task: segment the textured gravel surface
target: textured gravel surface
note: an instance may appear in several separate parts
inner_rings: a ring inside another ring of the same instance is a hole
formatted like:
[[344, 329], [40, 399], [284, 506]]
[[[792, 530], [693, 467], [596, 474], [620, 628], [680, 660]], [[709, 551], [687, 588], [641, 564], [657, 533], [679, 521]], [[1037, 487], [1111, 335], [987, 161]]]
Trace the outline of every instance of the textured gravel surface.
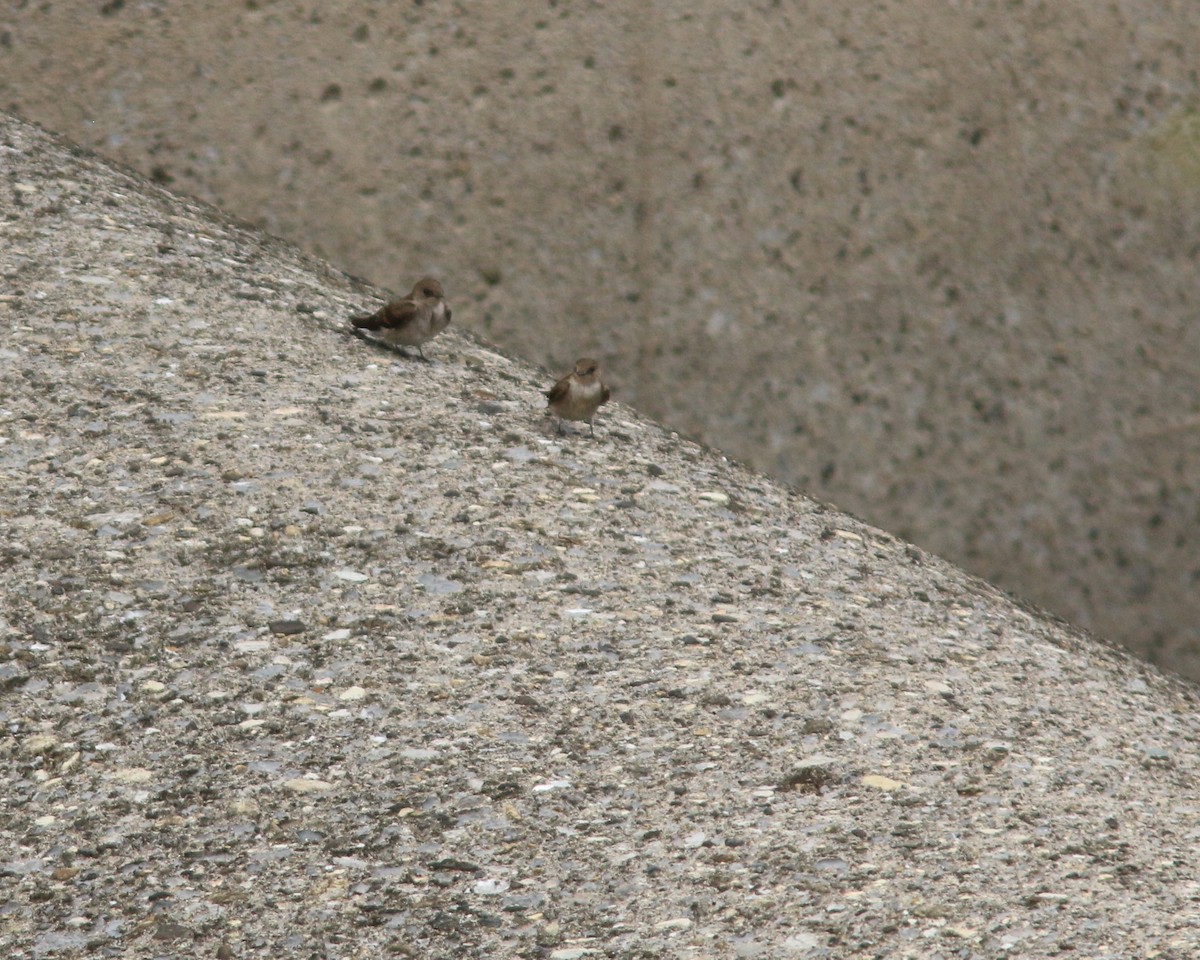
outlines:
[[[0, 322], [0, 572], [0, 942], [4, 956], [419, 957], [1190, 957], [1200, 952], [1195, 689], [1010, 602], [996, 590], [887, 535], [772, 483], [613, 404], [598, 416], [596, 436], [556, 437], [539, 393], [551, 378], [451, 330], [427, 346], [428, 365], [349, 338], [342, 318], [383, 296], [277, 242], [82, 155], [30, 126], [7, 119], [0, 128]], [[443, 277], [457, 322], [472, 311]]]
[[[1200, 71], [1190, 38], [1200, 36], [1200, 4], [1192, 0], [909, 0], [842, 2], [691, 0], [456, 0], [449, 2], [258, 0], [226, 3], [12, 0], [0, 8], [0, 104], [133, 167], [177, 191], [211, 201], [353, 272], [404, 290], [423, 272], [452, 279], [463, 325], [561, 373], [579, 356], [598, 357], [625, 402], [1171, 668], [1200, 680], [1200, 398], [1196, 389], [1200, 336]], [[663, 373], [687, 386], [662, 390]]]

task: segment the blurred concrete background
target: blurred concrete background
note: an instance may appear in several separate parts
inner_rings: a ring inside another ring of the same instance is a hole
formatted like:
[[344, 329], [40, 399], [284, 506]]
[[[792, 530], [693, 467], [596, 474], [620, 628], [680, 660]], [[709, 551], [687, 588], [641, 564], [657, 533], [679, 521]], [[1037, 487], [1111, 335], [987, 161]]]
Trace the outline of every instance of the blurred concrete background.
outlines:
[[251, 0], [239, 5], [113, 1], [91, 4], [15, 2], [0, 13], [0, 104], [183, 191], [212, 201], [395, 291], [427, 271], [443, 277], [456, 320], [559, 372], [580, 354], [599, 355], [624, 401], [1168, 666], [1200, 678], [1200, 500], [1200, 401], [1196, 387], [1200, 131], [1195, 63], [1183, 38], [1200, 36], [1200, 5], [1160, 0], [869, 4], [475, 0], [397, 4], [352, 0], [335, 5]]

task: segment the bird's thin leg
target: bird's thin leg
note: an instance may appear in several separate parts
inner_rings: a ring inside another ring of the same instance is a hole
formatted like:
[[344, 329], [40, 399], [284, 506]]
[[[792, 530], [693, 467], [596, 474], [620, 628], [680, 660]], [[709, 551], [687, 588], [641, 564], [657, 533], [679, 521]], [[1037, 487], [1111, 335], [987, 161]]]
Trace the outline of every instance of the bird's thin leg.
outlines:
[[589, 423], [591, 437], [593, 438], [595, 437], [594, 428], [594, 420], [590, 418]]

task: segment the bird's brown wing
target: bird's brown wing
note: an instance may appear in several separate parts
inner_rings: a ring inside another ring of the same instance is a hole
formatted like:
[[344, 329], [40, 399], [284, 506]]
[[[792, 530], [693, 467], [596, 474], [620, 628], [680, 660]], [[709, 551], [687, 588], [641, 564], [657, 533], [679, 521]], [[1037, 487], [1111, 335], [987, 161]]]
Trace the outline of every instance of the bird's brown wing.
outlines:
[[565, 398], [569, 392], [570, 374], [560, 379], [556, 383], [550, 390], [545, 392], [548, 402], [552, 404]]
[[410, 299], [389, 302], [382, 310], [382, 319], [380, 325], [380, 329], [399, 330], [411, 325], [417, 317], [421, 309], [422, 305]]
[[378, 330], [384, 313], [382, 309], [372, 314], [357, 315], [351, 317], [350, 321], [355, 328], [371, 330]]
[[393, 330], [401, 329], [412, 323], [418, 313], [419, 305], [410, 299], [391, 301], [374, 314], [352, 317], [351, 322], [356, 328], [372, 330], [378, 330], [382, 329]]
[[611, 396], [611, 389], [606, 385], [602, 385], [600, 404], [603, 404], [608, 402]]

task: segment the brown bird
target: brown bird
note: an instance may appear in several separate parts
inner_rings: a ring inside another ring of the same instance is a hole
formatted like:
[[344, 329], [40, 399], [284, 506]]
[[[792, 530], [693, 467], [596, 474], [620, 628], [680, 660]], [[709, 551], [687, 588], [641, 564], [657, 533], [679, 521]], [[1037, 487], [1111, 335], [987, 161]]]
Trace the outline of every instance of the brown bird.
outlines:
[[558, 433], [562, 433], [562, 420], [588, 421], [593, 438], [594, 434], [593, 418], [599, 407], [610, 399], [611, 391], [601, 380], [598, 361], [588, 358], [577, 360], [573, 371], [560, 379], [545, 395], [548, 400], [548, 407], [559, 418]]
[[356, 329], [375, 331], [384, 342], [399, 348], [415, 346], [424, 360], [422, 344], [441, 333], [451, 322], [451, 310], [445, 302], [443, 287], [436, 279], [425, 277], [416, 283], [408, 297], [389, 302], [373, 314], [352, 317], [351, 322]]

